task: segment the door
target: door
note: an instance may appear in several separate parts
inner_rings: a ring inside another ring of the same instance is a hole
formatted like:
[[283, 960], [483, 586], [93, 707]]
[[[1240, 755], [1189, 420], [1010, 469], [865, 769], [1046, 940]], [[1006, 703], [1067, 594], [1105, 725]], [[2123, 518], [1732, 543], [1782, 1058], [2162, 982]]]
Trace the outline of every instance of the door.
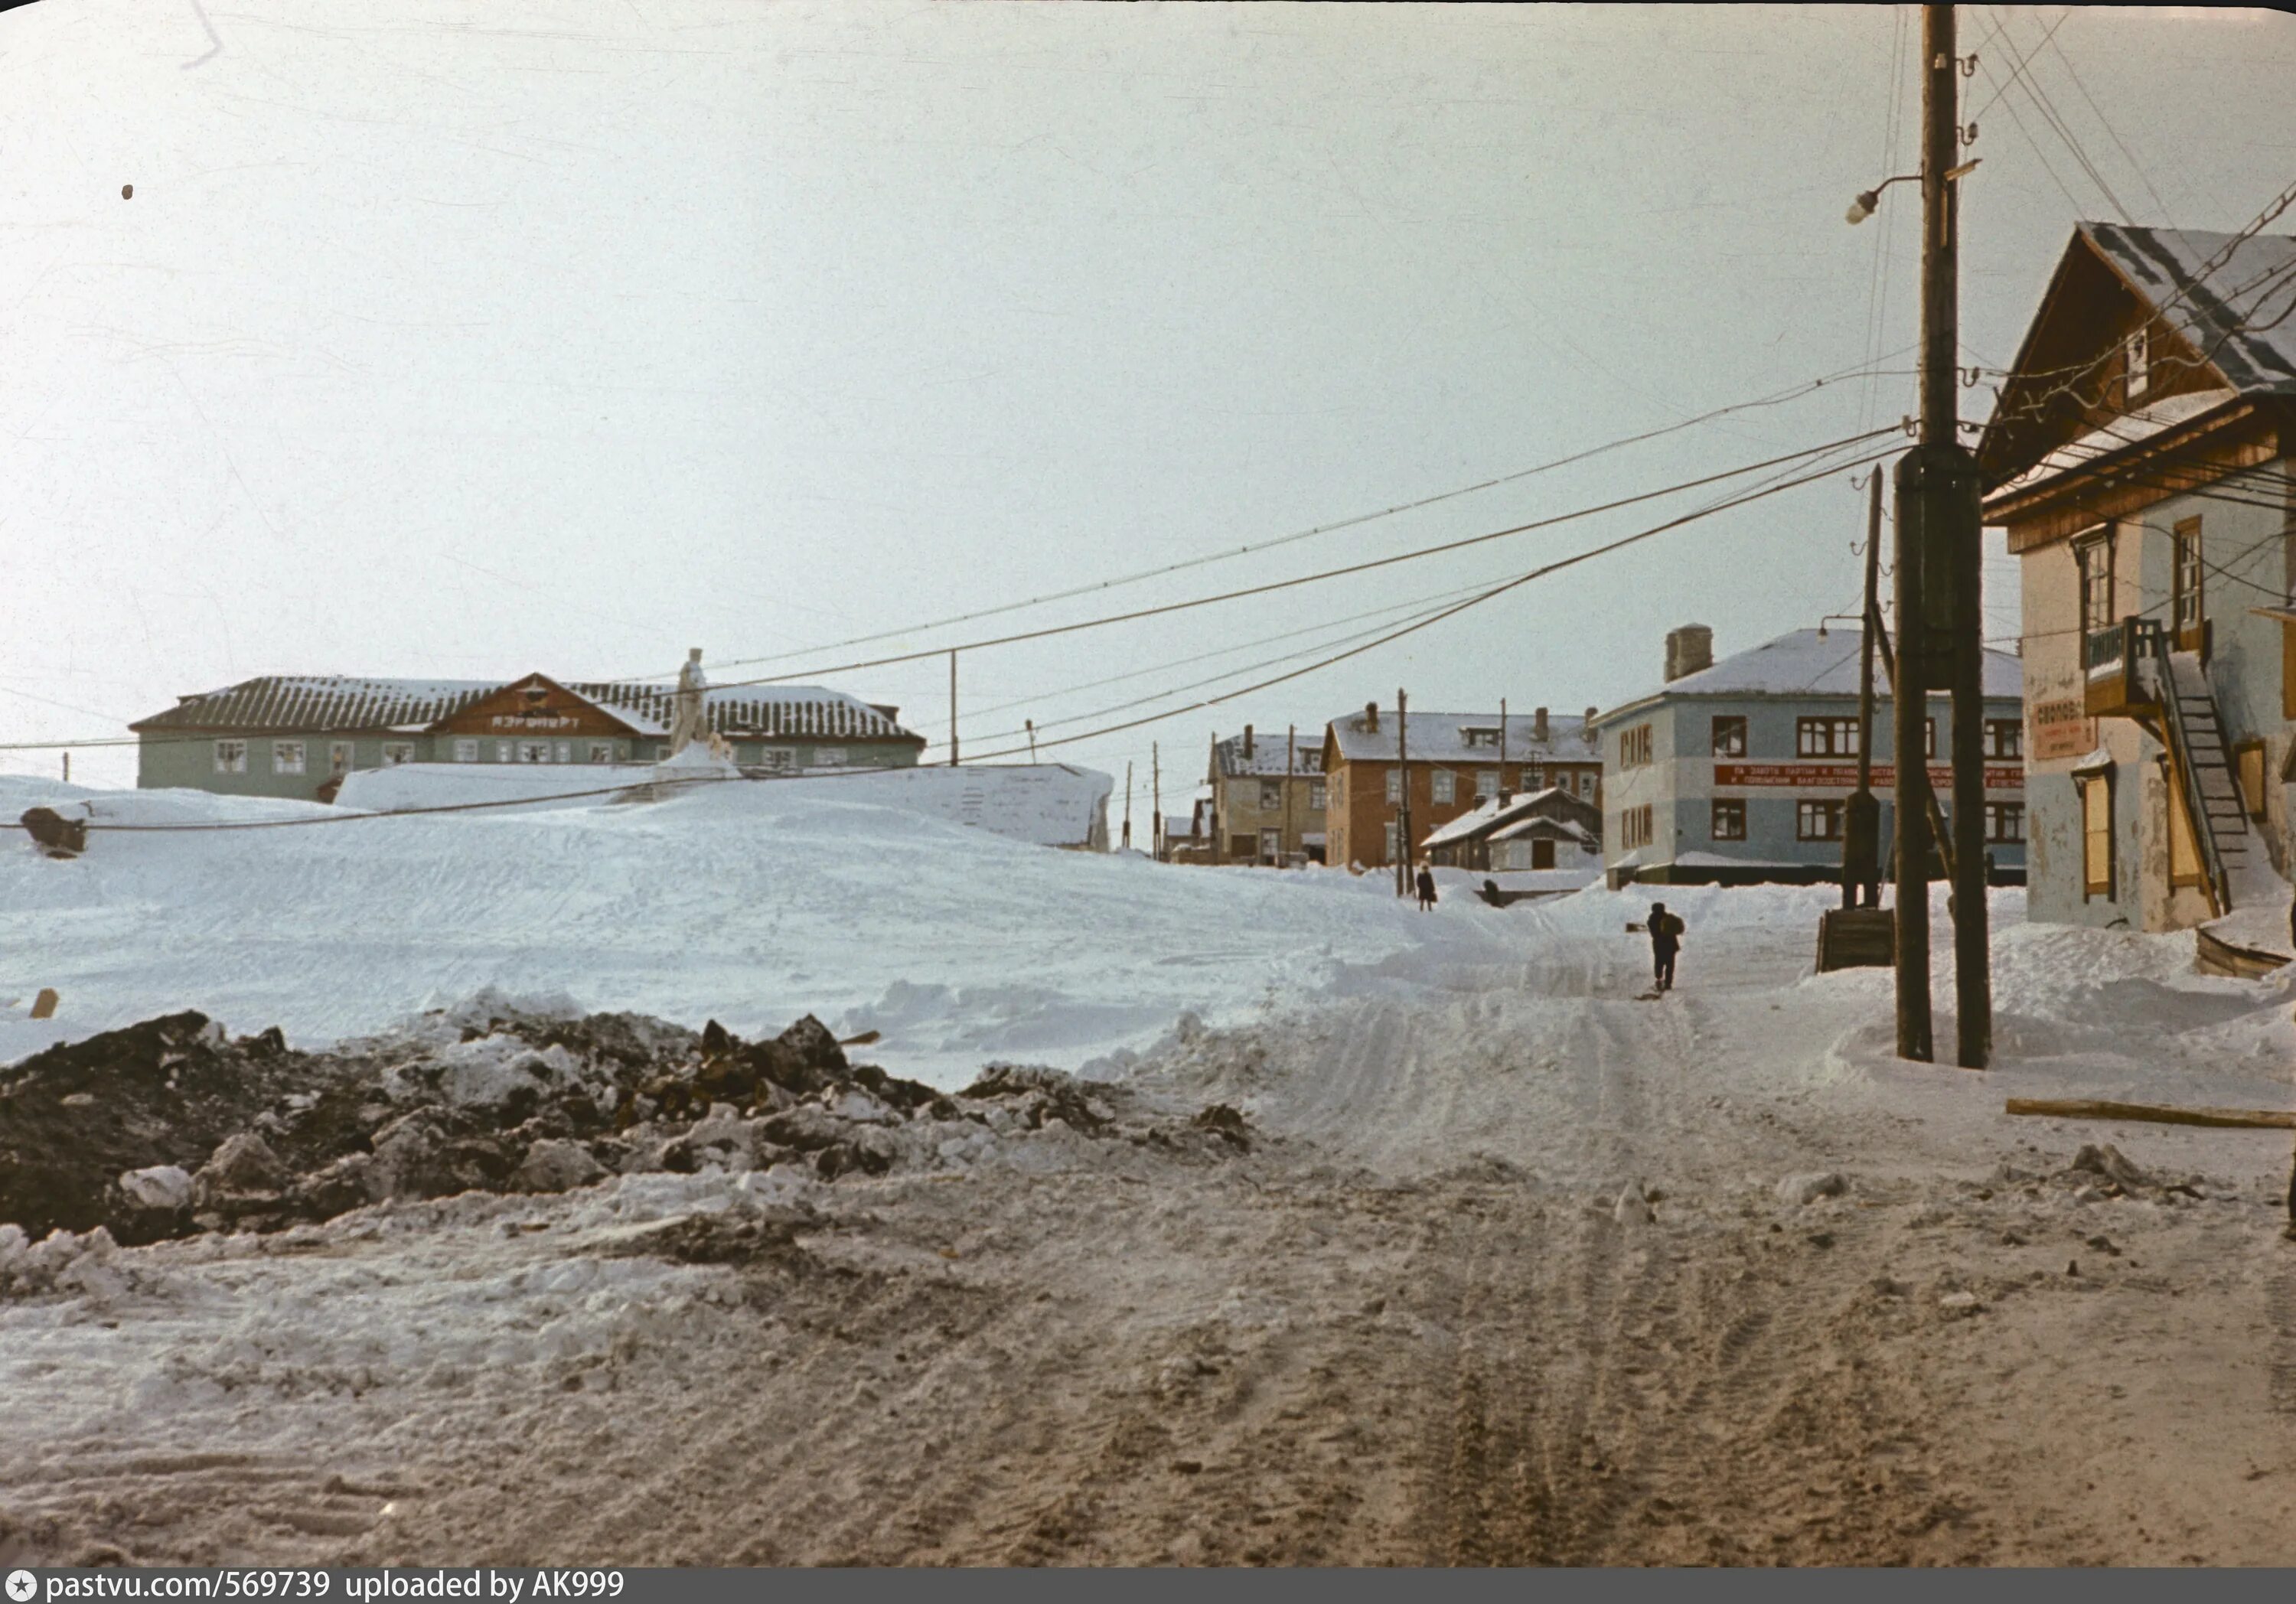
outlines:
[[2202, 651], [2205, 619], [2201, 519], [2195, 518], [2179, 521], [2174, 528], [2172, 616], [2177, 650]]
[[1278, 829], [1268, 828], [1259, 831], [1259, 856], [1261, 863], [1273, 864], [1280, 863], [1281, 847], [1281, 832]]
[[1547, 839], [1537, 839], [1531, 842], [1531, 867], [1537, 870], [1550, 870], [1555, 867], [1555, 842]]

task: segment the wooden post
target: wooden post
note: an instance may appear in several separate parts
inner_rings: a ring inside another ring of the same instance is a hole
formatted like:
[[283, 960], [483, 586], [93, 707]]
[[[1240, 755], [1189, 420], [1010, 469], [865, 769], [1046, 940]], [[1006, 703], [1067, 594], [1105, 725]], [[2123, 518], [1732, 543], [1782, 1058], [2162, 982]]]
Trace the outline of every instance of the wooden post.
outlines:
[[959, 741], [957, 722], [957, 651], [953, 648], [949, 652], [950, 766], [957, 766], [959, 763]]
[[1398, 792], [1397, 872], [1397, 896], [1405, 897], [1413, 894], [1411, 883], [1414, 855], [1410, 822], [1410, 790], [1407, 760], [1407, 699], [1405, 692], [1398, 688], [1397, 714]]
[[1024, 724], [1029, 741], [1031, 764], [1037, 762], [1037, 742], [1032, 718], [1026, 718]]
[[1866, 536], [1865, 609], [1861, 620], [1861, 653], [1859, 691], [1859, 732], [1857, 787], [1846, 807], [1842, 907], [1852, 908], [1879, 883], [1879, 804], [1872, 791], [1872, 757], [1874, 702], [1874, 667], [1878, 607], [1879, 542], [1882, 511], [1882, 472], [1878, 463], [1871, 470]]
[[1165, 821], [1160, 804], [1160, 760], [1159, 744], [1152, 741], [1152, 855], [1160, 862], [1166, 857], [1167, 838]]
[[1296, 762], [1296, 724], [1287, 724], [1287, 767], [1282, 792], [1283, 810], [1280, 828], [1281, 867], [1289, 867], [1288, 860], [1292, 850]]

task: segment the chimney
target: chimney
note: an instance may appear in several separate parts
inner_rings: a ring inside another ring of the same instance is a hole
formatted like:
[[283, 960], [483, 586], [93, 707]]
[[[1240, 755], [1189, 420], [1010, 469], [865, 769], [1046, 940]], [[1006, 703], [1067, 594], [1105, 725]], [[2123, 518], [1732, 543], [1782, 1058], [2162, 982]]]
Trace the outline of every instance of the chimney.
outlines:
[[1242, 754], [1246, 760], [1250, 760], [1254, 756], [1254, 739], [1253, 725], [1248, 723], [1244, 727]]
[[1379, 729], [1379, 716], [1375, 700], [1366, 704], [1363, 727], [1367, 732], [1377, 733]]
[[1535, 708], [1533, 729], [1533, 741], [1539, 744], [1548, 743], [1550, 737], [1548, 709], [1544, 706]]
[[1712, 666], [1712, 630], [1704, 625], [1691, 624], [1670, 631], [1666, 638], [1665, 680], [1669, 683]]
[[1585, 709], [1582, 732], [1589, 741], [1593, 740], [1592, 728], [1599, 715], [1599, 708], [1590, 706]]

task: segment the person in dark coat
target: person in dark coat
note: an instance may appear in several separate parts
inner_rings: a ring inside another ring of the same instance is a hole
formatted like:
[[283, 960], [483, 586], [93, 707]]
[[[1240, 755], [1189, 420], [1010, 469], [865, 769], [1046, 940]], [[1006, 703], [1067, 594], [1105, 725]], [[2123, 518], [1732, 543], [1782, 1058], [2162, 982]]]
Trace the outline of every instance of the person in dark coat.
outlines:
[[1662, 903], [1654, 903], [1652, 906], [1647, 929], [1652, 942], [1656, 990], [1662, 992], [1673, 989], [1677, 958], [1685, 928], [1683, 921], [1668, 911]]
[[1437, 903], [1437, 889], [1431, 865], [1423, 862], [1418, 867], [1415, 881], [1415, 887], [1419, 905], [1422, 911], [1431, 910]]

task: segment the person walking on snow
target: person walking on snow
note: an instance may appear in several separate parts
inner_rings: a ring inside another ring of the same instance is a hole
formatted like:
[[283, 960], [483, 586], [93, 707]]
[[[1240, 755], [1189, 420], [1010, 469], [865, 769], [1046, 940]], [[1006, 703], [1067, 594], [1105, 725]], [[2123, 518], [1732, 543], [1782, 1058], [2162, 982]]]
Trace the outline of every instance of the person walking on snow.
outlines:
[[1417, 869], [1415, 886], [1419, 905], [1422, 911], [1431, 910], [1437, 903], [1437, 889], [1431, 866], [1423, 861]]
[[1656, 990], [1662, 993], [1673, 989], [1677, 957], [1685, 929], [1684, 921], [1669, 912], [1662, 903], [1653, 903], [1647, 927], [1652, 942]]

